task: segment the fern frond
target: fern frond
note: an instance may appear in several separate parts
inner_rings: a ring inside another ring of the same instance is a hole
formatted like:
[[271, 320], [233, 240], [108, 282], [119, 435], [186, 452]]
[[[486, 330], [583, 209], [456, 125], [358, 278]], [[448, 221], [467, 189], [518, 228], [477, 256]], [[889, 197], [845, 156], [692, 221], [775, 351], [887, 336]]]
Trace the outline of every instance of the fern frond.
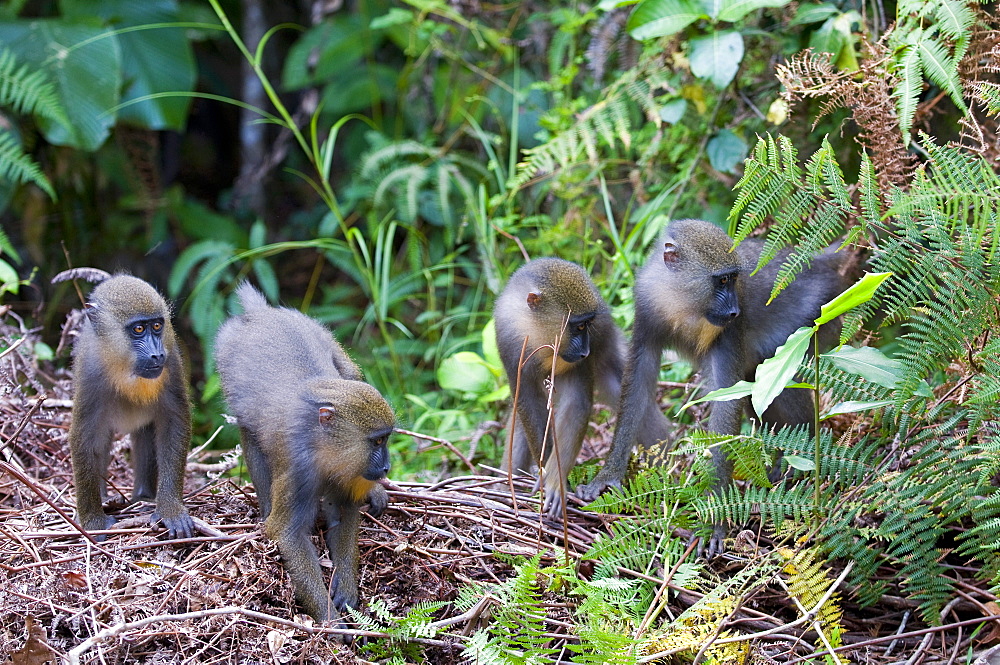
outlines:
[[920, 52], [917, 45], [917, 36], [911, 36], [909, 40], [904, 44], [894, 69], [899, 81], [892, 94], [896, 98], [900, 129], [903, 136], [909, 138], [918, 103], [919, 96], [923, 88], [923, 79], [921, 73], [921, 67]]
[[958, 39], [968, 34], [976, 20], [975, 14], [967, 3], [956, 0], [938, 0], [934, 5], [934, 17], [936, 21], [936, 26], [946, 35]]
[[[359, 178], [373, 188], [371, 199], [374, 206], [384, 210], [393, 208], [402, 221], [412, 223], [420, 216], [432, 223], [452, 228], [457, 225], [453, 209], [468, 210], [474, 205], [476, 184], [486, 182], [489, 176], [488, 170], [476, 161], [458, 152], [448, 152], [410, 140], [387, 142], [379, 135], [370, 132], [369, 139], [376, 147], [363, 156], [359, 170]], [[475, 185], [469, 176], [476, 178]]]
[[21, 147], [14, 135], [7, 131], [0, 130], [0, 180], [4, 180], [16, 185], [26, 182], [30, 182], [35, 184], [53, 199], [57, 197], [49, 181], [39, 166]]
[[948, 52], [947, 48], [937, 39], [930, 37], [926, 31], [917, 43], [921, 66], [927, 78], [947, 92], [954, 103], [964, 113], [968, 112], [963, 97], [962, 88], [957, 69], [957, 62]]
[[833, 582], [828, 576], [822, 555], [814, 548], [807, 547], [797, 551], [786, 548], [779, 548], [778, 555], [786, 561], [781, 570], [787, 577], [788, 592], [807, 611], [814, 611], [820, 626], [832, 646], [836, 647], [842, 645], [841, 637], [843, 630], [841, 623], [843, 612], [839, 604], [839, 595], [835, 592], [819, 606], [819, 601], [823, 599]]
[[47, 70], [41, 68], [33, 70], [26, 65], [19, 66], [13, 52], [0, 46], [0, 106], [9, 106], [19, 114], [40, 116], [69, 127], [69, 120], [59, 98], [55, 85], [50, 79]]
[[782, 248], [794, 243], [799, 245], [798, 251], [788, 256], [777, 273], [771, 296], [773, 298], [809, 266], [812, 257], [844, 233], [847, 221], [853, 213], [849, 191], [831, 145], [827, 139], [807, 163], [804, 171], [798, 166], [795, 149], [787, 138], [780, 136], [777, 142], [769, 137], [759, 140], [752, 156], [746, 160], [744, 175], [736, 185], [739, 195], [730, 212], [730, 226], [736, 225], [735, 240], [740, 242], [770, 214], [776, 222], [763, 247], [758, 263], [758, 269], [774, 259]]

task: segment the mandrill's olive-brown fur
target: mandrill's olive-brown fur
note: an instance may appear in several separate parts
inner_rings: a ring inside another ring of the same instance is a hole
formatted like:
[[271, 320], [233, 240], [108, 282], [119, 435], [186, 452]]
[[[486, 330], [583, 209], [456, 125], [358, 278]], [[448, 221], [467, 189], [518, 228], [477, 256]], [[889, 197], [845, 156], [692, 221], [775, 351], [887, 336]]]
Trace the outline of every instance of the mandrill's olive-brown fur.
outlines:
[[[579, 265], [559, 259], [544, 258], [530, 261], [514, 273], [496, 302], [494, 310], [497, 345], [516, 404], [512, 408], [510, 425], [514, 431], [502, 463], [506, 470], [530, 472], [536, 465], [542, 469], [543, 509], [548, 517], [557, 518], [562, 514], [567, 490], [566, 479], [578, 456], [594, 402], [595, 390], [601, 403], [617, 406], [623, 368], [624, 340], [607, 307], [587, 273]], [[656, 408], [650, 410], [640, 440], [649, 444], [666, 437], [666, 420]], [[554, 412], [546, 437], [546, 425], [549, 418], [547, 380], [553, 376]], [[519, 368], [523, 347], [525, 360]]]
[[[228, 320], [220, 329], [216, 343], [216, 361], [225, 395], [239, 426], [245, 459], [258, 495], [267, 535], [278, 542], [283, 560], [302, 606], [317, 620], [334, 619], [341, 610], [358, 605], [358, 533], [360, 505], [368, 501], [371, 514], [380, 514], [388, 504], [387, 491], [378, 483], [390, 470], [387, 441], [396, 423], [392, 409], [376, 389], [363, 381], [361, 372], [325, 327], [296, 310], [270, 307], [261, 292], [244, 283], [236, 291], [245, 312]], [[325, 537], [334, 571], [329, 591], [323, 579], [318, 555], [309, 538], [320, 512], [325, 526]]]
[[85, 530], [107, 530], [116, 520], [105, 514], [101, 503], [106, 497], [106, 480], [114, 434], [130, 433], [134, 477], [133, 500], [156, 500], [154, 519], [162, 521], [171, 537], [192, 537], [195, 525], [182, 503], [184, 470], [190, 439], [190, 409], [187, 390], [187, 377], [166, 302], [150, 284], [133, 276], [121, 274], [101, 280], [88, 299], [85, 321], [74, 346], [74, 406], [69, 437], [76, 489], [78, 518]]

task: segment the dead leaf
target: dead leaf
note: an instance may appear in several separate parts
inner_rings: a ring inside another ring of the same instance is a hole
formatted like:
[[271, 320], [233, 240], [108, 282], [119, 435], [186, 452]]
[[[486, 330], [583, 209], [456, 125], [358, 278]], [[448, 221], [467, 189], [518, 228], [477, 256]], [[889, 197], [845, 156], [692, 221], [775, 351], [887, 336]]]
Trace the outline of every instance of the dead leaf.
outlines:
[[62, 576], [67, 585], [68, 586], [75, 589], [87, 589], [87, 583], [86, 576], [80, 571], [74, 570], [63, 571]]
[[53, 661], [53, 652], [48, 646], [46, 640], [46, 631], [44, 627], [36, 623], [33, 617], [29, 615], [25, 619], [27, 638], [25, 645], [22, 649], [11, 654], [13, 665], [44, 665]]
[[[979, 637], [979, 643], [988, 644], [996, 642], [1000, 639], [1000, 624], [994, 621], [995, 622], [991, 622], [991, 630], [986, 634]], [[984, 603], [991, 616], [1000, 616], [1000, 605], [996, 602], [990, 602]]]

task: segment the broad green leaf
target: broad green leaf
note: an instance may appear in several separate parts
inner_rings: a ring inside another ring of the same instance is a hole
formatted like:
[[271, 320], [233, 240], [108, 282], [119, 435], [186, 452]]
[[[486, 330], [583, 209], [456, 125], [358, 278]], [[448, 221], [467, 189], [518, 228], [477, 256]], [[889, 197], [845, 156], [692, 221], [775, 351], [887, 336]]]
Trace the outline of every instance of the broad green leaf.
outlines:
[[599, 11], [606, 12], [611, 11], [619, 7], [628, 6], [636, 4], [637, 0], [601, 0], [596, 7]]
[[[312, 28], [297, 40], [285, 57], [282, 77], [283, 87], [293, 90], [328, 82], [337, 74], [350, 72], [356, 77], [363, 78], [366, 65], [361, 59], [372, 52], [381, 40], [379, 32], [367, 31], [361, 15], [350, 13], [339, 13]], [[315, 65], [309, 64], [315, 57]]]
[[902, 362], [888, 357], [876, 348], [864, 346], [858, 348], [846, 346], [821, 355], [843, 371], [860, 376], [870, 382], [889, 388], [894, 388], [902, 377], [904, 372]]
[[821, 416], [821, 421], [837, 415], [857, 412], [887, 406], [893, 404], [893, 400], [883, 400], [879, 401], [847, 401], [839, 403], [833, 406]]
[[789, 4], [790, 0], [711, 0], [718, 3], [719, 7], [717, 14], [712, 15], [719, 20], [730, 22], [738, 21], [749, 13], [758, 9], [769, 7], [782, 7]]
[[737, 167], [746, 158], [748, 151], [748, 146], [741, 138], [729, 130], [725, 129], [720, 131], [707, 142], [706, 152], [713, 168], [724, 173], [734, 173]]
[[69, 127], [40, 117], [38, 121], [47, 142], [93, 151], [103, 144], [116, 120], [115, 114], [109, 111], [119, 103], [122, 83], [122, 59], [118, 40], [107, 29], [88, 23], [81, 23], [60, 19], [43, 19], [27, 21], [0, 22], [0, 42], [13, 52], [21, 63], [48, 71], [70, 122]]
[[[121, 48], [123, 77], [125, 82], [122, 103], [166, 92], [190, 92], [194, 89], [196, 74], [194, 55], [184, 27], [164, 27], [124, 32], [116, 36]], [[96, 16], [104, 20], [106, 25], [116, 30], [138, 26], [174, 23], [178, 21], [178, 4], [176, 0], [104, 0], [97, 2], [90, 0], [61, 0], [60, 5], [65, 17], [84, 21]], [[145, 128], [157, 130], [184, 130], [192, 98], [184, 96], [172, 96], [147, 99], [123, 106], [118, 113], [119, 118]]]
[[800, 25], [806, 25], [823, 21], [839, 13], [839, 9], [833, 4], [826, 3], [822, 4], [804, 4], [799, 6], [796, 15], [788, 25], [792, 27]]
[[737, 30], [714, 31], [707, 36], [691, 39], [689, 43], [689, 59], [691, 71], [695, 76], [711, 80], [714, 85], [721, 89], [726, 87], [735, 77], [744, 53], [743, 37]]
[[813, 331], [812, 327], [803, 327], [791, 334], [783, 345], [777, 348], [774, 356], [766, 360], [757, 367], [751, 395], [751, 401], [756, 413], [761, 416], [774, 399], [783, 391], [792, 380], [808, 350]]
[[54, 350], [46, 343], [39, 341], [34, 344], [33, 354], [38, 361], [50, 361], [54, 359], [55, 355]]
[[437, 373], [438, 382], [443, 389], [458, 392], [468, 396], [480, 395], [490, 391], [495, 387], [495, 381], [493, 375], [486, 366], [482, 358], [473, 352], [463, 351], [455, 354], [444, 359], [439, 366]]
[[686, 109], [687, 102], [684, 98], [679, 98], [667, 102], [661, 106], [659, 113], [660, 119], [667, 124], [675, 124], [681, 119]]
[[793, 468], [800, 471], [809, 472], [814, 471], [816, 467], [815, 463], [812, 459], [794, 455], [784, 455], [783, 459]]
[[682, 411], [695, 404], [707, 401], [727, 401], [744, 397], [750, 395], [754, 385], [753, 383], [741, 380], [732, 386], [712, 391], [700, 398], [687, 402], [680, 410]]
[[891, 271], [881, 273], [867, 273], [856, 283], [828, 303], [822, 306], [820, 317], [815, 320], [816, 327], [828, 322], [853, 308], [870, 300], [878, 286], [891, 276]]
[[482, 334], [482, 342], [484, 361], [493, 367], [502, 368], [502, 362], [499, 355], [498, 347], [496, 341], [495, 324], [495, 320], [491, 317], [484, 328]]
[[860, 67], [858, 63], [854, 34], [854, 25], [863, 23], [863, 19], [857, 11], [851, 10], [834, 18], [834, 30], [841, 34], [843, 42], [835, 63], [838, 68], [845, 71], [858, 71]]
[[836, 62], [845, 44], [844, 36], [841, 31], [837, 28], [836, 21], [836, 17], [831, 17], [825, 21], [821, 27], [813, 32], [810, 38], [809, 47], [816, 51], [830, 53], [832, 56], [831, 61]]
[[694, 0], [641, 0], [629, 17], [626, 27], [632, 37], [638, 40], [645, 40], [675, 34], [700, 18], [708, 18], [700, 4]]
[[380, 63], [374, 63], [365, 67], [365, 76], [359, 76], [357, 71], [345, 71], [335, 75], [330, 82], [324, 86], [321, 98], [321, 106], [323, 113], [335, 118], [339, 118], [355, 112], [366, 112], [383, 99], [390, 98], [398, 79], [398, 68]]
[[20, 279], [16, 270], [6, 261], [0, 259], [0, 294], [6, 292], [17, 293]]
[[506, 401], [510, 399], [510, 386], [505, 383], [504, 384], [492, 391], [478, 397], [476, 402], [483, 404], [500, 401]]

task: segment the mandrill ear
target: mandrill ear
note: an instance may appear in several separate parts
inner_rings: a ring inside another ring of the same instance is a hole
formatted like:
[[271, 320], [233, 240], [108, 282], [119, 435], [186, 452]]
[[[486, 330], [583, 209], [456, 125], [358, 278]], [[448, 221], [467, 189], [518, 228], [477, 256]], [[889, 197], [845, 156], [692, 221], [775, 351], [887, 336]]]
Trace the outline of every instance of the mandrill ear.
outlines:
[[542, 298], [540, 294], [533, 292], [529, 292], [526, 300], [528, 305], [531, 310], [535, 310], [541, 304]]
[[89, 320], [93, 323], [97, 325], [99, 316], [100, 310], [96, 304], [88, 302], [84, 306], [84, 312]]
[[336, 412], [335, 408], [332, 406], [321, 406], [318, 410], [318, 416], [319, 424], [325, 427], [329, 427], [333, 425], [335, 420]]
[[669, 241], [664, 243], [663, 261], [668, 266], [675, 263], [679, 260], [678, 250], [675, 244]]

